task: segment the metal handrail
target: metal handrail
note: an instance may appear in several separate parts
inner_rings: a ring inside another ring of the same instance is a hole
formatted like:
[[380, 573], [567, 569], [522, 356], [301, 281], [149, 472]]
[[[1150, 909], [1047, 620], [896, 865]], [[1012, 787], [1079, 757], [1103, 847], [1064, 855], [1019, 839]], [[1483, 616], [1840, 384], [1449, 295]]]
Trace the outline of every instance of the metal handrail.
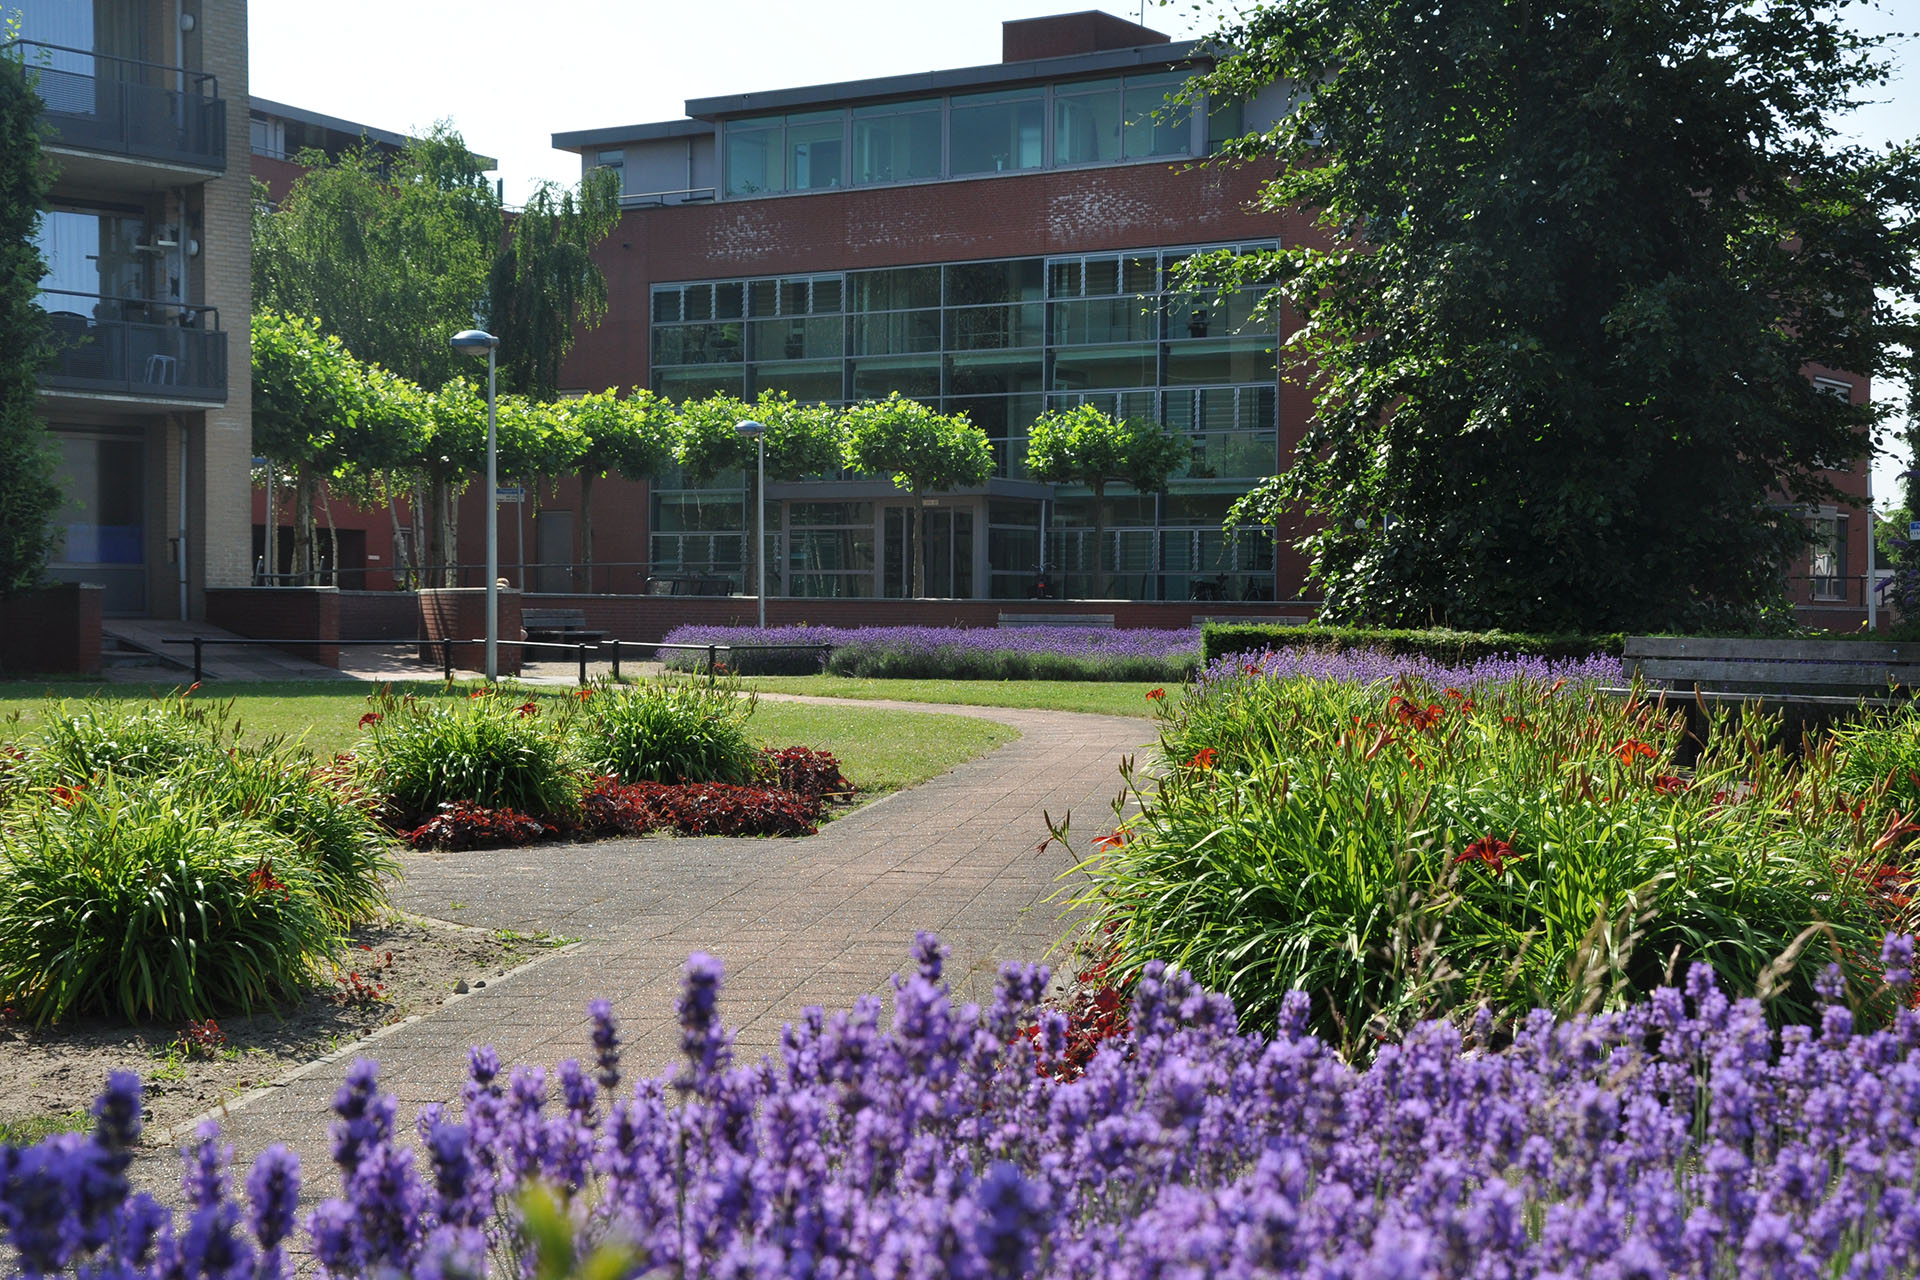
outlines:
[[[49, 42], [15, 37], [0, 42], [0, 57], [10, 50], [31, 48], [54, 52], [68, 53], [118, 64], [133, 66], [192, 81], [196, 91], [207, 90], [204, 96], [210, 99], [218, 99], [217, 76], [211, 73], [193, 71], [182, 66], [154, 62], [105, 53], [92, 49], [54, 44]], [[86, 74], [77, 72], [66, 72], [66, 74]]]
[[667, 196], [680, 196], [693, 197], [705, 192], [705, 199], [714, 199], [717, 195], [717, 188], [710, 186], [636, 193], [623, 193], [620, 197], [620, 204], [624, 207], [650, 200], [658, 200], [663, 204]]
[[[219, 307], [209, 304], [192, 304], [172, 300], [86, 293], [73, 290], [42, 288], [37, 291], [37, 296], [51, 296], [89, 300], [93, 302], [113, 302], [136, 306], [165, 308], [201, 316], [212, 315], [212, 324], [208, 331], [221, 331]], [[114, 323], [153, 324], [162, 322], [121, 320]], [[49, 316], [63, 313], [46, 310]]]

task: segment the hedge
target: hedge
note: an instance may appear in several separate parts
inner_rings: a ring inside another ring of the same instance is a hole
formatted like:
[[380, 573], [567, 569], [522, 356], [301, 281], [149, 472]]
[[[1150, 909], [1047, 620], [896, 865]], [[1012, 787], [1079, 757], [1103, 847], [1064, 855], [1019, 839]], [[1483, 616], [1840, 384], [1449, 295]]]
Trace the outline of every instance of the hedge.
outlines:
[[1425, 656], [1441, 663], [1460, 664], [1503, 655], [1522, 655], [1556, 659], [1586, 658], [1597, 653], [1620, 655], [1625, 637], [1622, 633], [1586, 635], [1574, 634], [1540, 635], [1500, 631], [1471, 632], [1443, 629], [1383, 629], [1316, 625], [1240, 624], [1208, 623], [1202, 628], [1202, 662], [1208, 664], [1225, 655], [1291, 647], [1338, 649], [1372, 647], [1397, 655]]

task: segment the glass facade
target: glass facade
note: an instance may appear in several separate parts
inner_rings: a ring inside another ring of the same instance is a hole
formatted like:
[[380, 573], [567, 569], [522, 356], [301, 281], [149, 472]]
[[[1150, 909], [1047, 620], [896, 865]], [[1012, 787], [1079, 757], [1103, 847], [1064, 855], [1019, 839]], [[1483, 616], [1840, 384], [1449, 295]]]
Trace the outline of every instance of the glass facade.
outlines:
[[1169, 100], [1188, 78], [1182, 71], [1156, 72], [802, 113], [727, 120], [723, 128], [726, 196], [741, 197], [965, 177], [1051, 168], [1175, 159], [1205, 152], [1213, 145], [1213, 125], [1205, 122], [1197, 139], [1192, 111]]
[[[985, 497], [954, 496], [918, 516], [907, 496], [841, 502], [823, 478], [819, 499], [768, 503], [770, 589], [792, 596], [860, 597], [914, 594], [961, 598], [1024, 598], [1047, 581], [1054, 594], [1142, 599], [1258, 599], [1271, 587], [1272, 539], [1222, 540], [1219, 525], [1229, 503], [1278, 464], [1277, 373], [1273, 324], [1258, 308], [1263, 289], [1203, 298], [1179, 290], [1173, 274], [1196, 247], [922, 265], [866, 271], [658, 285], [651, 298], [652, 389], [676, 401], [722, 391], [748, 399], [775, 389], [808, 401], [843, 404], [899, 392], [972, 419], [993, 443], [996, 482]], [[1117, 485], [1107, 497], [1105, 583], [1093, 580], [1093, 502], [1087, 490], [1061, 485], [1040, 499], [1025, 470], [1026, 428], [1041, 411], [1084, 402], [1119, 416], [1147, 418], [1191, 439], [1194, 458], [1164, 495], [1141, 495]], [[655, 489], [654, 571], [740, 574], [749, 512], [743, 476], [730, 475], [701, 490], [668, 481]], [[925, 584], [909, 590], [915, 524], [922, 538]], [[1272, 241], [1212, 248], [1272, 249]]]

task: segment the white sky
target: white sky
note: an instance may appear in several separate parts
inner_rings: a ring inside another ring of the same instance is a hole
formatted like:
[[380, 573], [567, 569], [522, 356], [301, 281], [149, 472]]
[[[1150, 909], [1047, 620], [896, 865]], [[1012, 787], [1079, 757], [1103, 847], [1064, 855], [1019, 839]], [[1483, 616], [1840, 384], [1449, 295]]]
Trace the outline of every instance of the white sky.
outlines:
[[[476, 152], [498, 157], [508, 199], [517, 203], [539, 180], [577, 181], [578, 157], [551, 149], [551, 133], [682, 117], [686, 99], [998, 62], [1002, 20], [1095, 8], [1139, 21], [1141, 4], [1057, 0], [738, 0], [341, 0], [251, 0], [250, 9], [251, 88], [265, 98], [397, 132], [416, 132], [449, 118]], [[1873, 144], [1920, 136], [1920, 40], [1910, 38], [1894, 48], [1898, 78], [1852, 122], [1859, 141]], [[1206, 33], [1222, 10], [1210, 0], [1146, 1], [1145, 24], [1181, 40]], [[1920, 0], [1881, 0], [1857, 8], [1856, 27], [1877, 32], [1920, 29]], [[1875, 465], [1876, 505], [1882, 504], [1904, 462], [1881, 458]]]

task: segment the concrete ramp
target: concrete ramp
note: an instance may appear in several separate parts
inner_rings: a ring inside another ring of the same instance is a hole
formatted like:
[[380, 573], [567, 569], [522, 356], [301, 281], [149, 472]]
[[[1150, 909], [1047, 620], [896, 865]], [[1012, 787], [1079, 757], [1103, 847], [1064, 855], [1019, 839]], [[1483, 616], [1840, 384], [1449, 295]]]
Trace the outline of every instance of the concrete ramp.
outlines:
[[178, 680], [184, 684], [192, 679], [192, 640], [196, 635], [207, 641], [203, 648], [202, 679], [211, 682], [304, 681], [349, 681], [356, 678], [339, 670], [293, 656], [267, 644], [228, 645], [214, 642], [247, 639], [234, 633], [204, 623], [145, 619], [107, 619], [103, 624], [103, 634], [121, 654], [143, 654], [153, 660], [153, 665], [119, 667], [117, 679], [162, 682]]

